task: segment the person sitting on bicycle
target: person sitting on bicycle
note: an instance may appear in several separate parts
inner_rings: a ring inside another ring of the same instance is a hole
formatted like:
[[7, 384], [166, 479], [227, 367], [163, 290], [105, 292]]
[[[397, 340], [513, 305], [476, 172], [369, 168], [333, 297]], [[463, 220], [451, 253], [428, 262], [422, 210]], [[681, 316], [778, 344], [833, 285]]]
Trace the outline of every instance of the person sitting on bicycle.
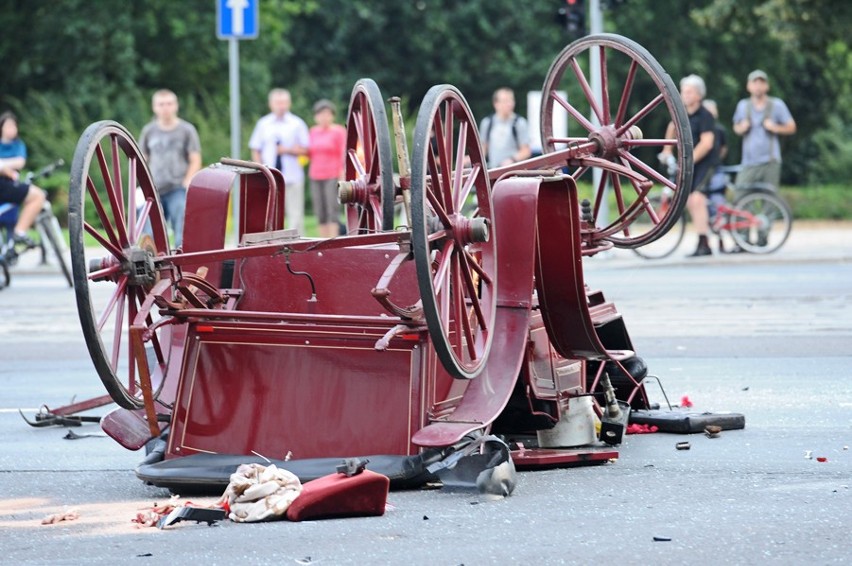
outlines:
[[26, 146], [18, 136], [18, 128], [17, 119], [12, 112], [4, 112], [0, 117], [0, 204], [7, 203], [18, 205], [20, 210], [13, 237], [15, 244], [20, 244], [28, 247], [34, 247], [35, 243], [27, 236], [27, 232], [33, 224], [43, 206], [47, 196], [44, 191], [34, 185], [19, 181], [19, 171], [25, 166], [27, 155]]
[[[696, 249], [689, 257], [713, 255], [708, 242], [709, 220], [705, 191], [715, 166], [718, 162], [715, 145], [714, 119], [710, 112], [701, 105], [706, 92], [705, 80], [693, 73], [680, 81], [681, 98], [687, 111], [693, 142], [693, 158], [694, 168], [691, 191], [686, 205], [691, 216], [695, 230], [698, 235], [698, 244]], [[672, 156], [672, 146], [665, 146], [659, 158], [664, 160]], [[670, 139], [675, 136], [674, 123], [669, 123], [665, 137]]]

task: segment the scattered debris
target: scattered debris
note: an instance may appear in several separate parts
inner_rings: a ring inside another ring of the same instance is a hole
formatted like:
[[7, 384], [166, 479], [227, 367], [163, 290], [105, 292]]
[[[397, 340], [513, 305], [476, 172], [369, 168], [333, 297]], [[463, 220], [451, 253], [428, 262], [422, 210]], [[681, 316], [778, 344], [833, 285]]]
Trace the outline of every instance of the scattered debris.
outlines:
[[106, 437], [106, 434], [89, 433], [91, 434], [77, 434], [72, 430], [68, 430], [66, 434], [63, 437], [63, 439], [73, 440], [86, 438], [93, 437]]
[[680, 405], [681, 407], [685, 408], [689, 408], [693, 407], [693, 404], [687, 395], [684, 395], [681, 400]]
[[641, 424], [633, 423], [628, 425], [626, 430], [626, 434], [644, 434], [655, 433], [659, 431], [659, 427], [655, 425]]
[[813, 455], [812, 457], [813, 452], [810, 450], [806, 450], [805, 453], [804, 458], [809, 460], [813, 459]]
[[160, 530], [182, 521], [194, 521], [198, 523], [205, 522], [211, 527], [214, 523], [227, 518], [227, 512], [222, 508], [197, 507], [186, 505], [187, 506], [177, 507], [170, 513], [158, 521], [157, 526]]
[[676, 449], [679, 450], [690, 450], [691, 446], [692, 445], [688, 442], [678, 442], [676, 445]]
[[747, 386], [740, 389], [743, 391], [749, 391], [750, 388]]
[[429, 520], [429, 517], [425, 515], [423, 516], [423, 520]]
[[149, 553], [145, 553], [136, 555], [136, 557], [152, 557], [153, 555], [152, 553], [148, 552]]
[[823, 463], [828, 461], [827, 457], [818, 457], [816, 458], [817, 462]]
[[41, 524], [44, 525], [53, 524], [65, 521], [70, 521], [75, 520], [79, 518], [79, 513], [75, 509], [71, 509], [62, 512], [49, 515], [43, 519], [42, 518]]
[[144, 508], [137, 513], [135, 518], [131, 519], [131, 522], [136, 523], [138, 527], [156, 527], [159, 521], [170, 513], [180, 505], [178, 501], [180, 496], [174, 494], [170, 499], [168, 503], [160, 505], [155, 502], [152, 507]]
[[715, 425], [707, 425], [704, 430], [705, 435], [709, 438], [715, 438], [719, 436], [722, 430], [723, 430], [721, 426]]
[[669, 542], [672, 540], [671, 537], [658, 536], [654, 536], [653, 539], [656, 542]]
[[848, 451], [849, 448], [848, 445], [844, 445], [843, 448], [844, 451]]
[[306, 565], [312, 563], [312, 560], [310, 556], [306, 556], [306, 557], [299, 559], [295, 559], [296, 564]]

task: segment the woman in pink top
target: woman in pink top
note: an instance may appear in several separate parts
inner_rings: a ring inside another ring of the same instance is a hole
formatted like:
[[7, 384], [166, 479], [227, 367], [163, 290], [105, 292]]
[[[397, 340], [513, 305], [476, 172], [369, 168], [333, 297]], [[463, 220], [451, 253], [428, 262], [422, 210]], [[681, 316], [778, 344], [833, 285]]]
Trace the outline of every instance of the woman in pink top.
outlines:
[[339, 229], [340, 206], [338, 200], [338, 180], [343, 178], [346, 140], [346, 131], [343, 126], [334, 124], [335, 108], [331, 101], [323, 99], [316, 102], [313, 107], [315, 126], [311, 127], [309, 134], [309, 150], [310, 164], [309, 171], [310, 185], [314, 211], [318, 219], [320, 238], [330, 238], [338, 235]]

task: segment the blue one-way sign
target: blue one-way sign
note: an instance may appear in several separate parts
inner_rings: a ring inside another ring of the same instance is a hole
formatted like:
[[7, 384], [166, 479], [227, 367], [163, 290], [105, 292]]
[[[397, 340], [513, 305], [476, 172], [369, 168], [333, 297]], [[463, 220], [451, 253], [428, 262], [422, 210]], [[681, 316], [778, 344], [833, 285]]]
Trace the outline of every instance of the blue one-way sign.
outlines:
[[217, 0], [217, 38], [222, 39], [253, 39], [257, 37], [259, 25], [258, 10], [259, 0]]

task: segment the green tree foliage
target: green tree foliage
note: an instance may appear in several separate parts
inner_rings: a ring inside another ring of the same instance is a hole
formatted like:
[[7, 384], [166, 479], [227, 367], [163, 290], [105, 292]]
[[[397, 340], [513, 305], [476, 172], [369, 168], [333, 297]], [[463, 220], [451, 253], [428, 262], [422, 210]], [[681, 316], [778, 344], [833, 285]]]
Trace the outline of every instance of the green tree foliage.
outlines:
[[[410, 121], [429, 86], [449, 82], [462, 89], [478, 117], [490, 112], [490, 93], [505, 84], [518, 91], [519, 110], [525, 111], [523, 91], [540, 89], [551, 60], [572, 39], [554, 18], [563, 0], [516, 1], [512, 0], [260, 0], [260, 38], [240, 42], [244, 138], [258, 116], [266, 111], [266, 93], [273, 85], [291, 88], [296, 112], [307, 118], [313, 101], [323, 96], [337, 101], [343, 118], [353, 82], [362, 77], [374, 77], [386, 96], [401, 95]], [[181, 97], [182, 115], [198, 125], [208, 162], [228, 153], [228, 43], [215, 38], [215, 3], [211, 0], [61, 0], [0, 0], [0, 58], [0, 109], [13, 108], [22, 115], [22, 133], [33, 150], [33, 165], [70, 155], [79, 133], [92, 121], [111, 117], [137, 132], [150, 117], [150, 95], [156, 88], [172, 88]], [[705, 76], [711, 96], [719, 102], [722, 122], [728, 126], [737, 100], [745, 96], [745, 76], [756, 67], [770, 74], [773, 93], [787, 101], [799, 125], [799, 132], [785, 143], [785, 182], [845, 181], [851, 176], [849, 134], [852, 119], [852, 57], [847, 36], [852, 24], [852, 1], [830, 0], [625, 0], [605, 12], [605, 30], [629, 36], [645, 46], [676, 80], [692, 72]], [[738, 139], [732, 138], [730, 162], [739, 156]]]

